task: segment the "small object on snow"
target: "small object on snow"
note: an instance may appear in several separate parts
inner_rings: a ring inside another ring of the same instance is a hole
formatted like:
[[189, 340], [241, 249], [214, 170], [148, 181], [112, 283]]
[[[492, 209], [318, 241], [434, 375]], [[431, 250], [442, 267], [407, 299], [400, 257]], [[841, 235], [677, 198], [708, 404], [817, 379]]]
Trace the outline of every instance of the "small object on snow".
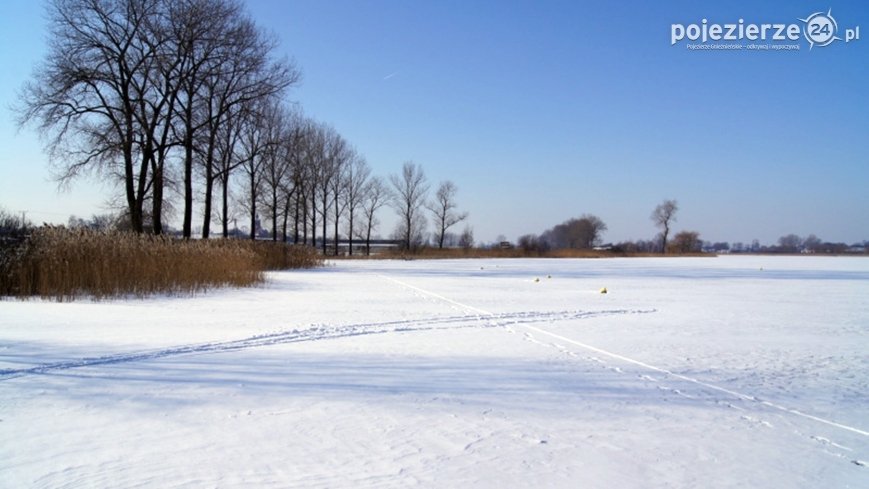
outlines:
[[604, 287], [600, 289], [600, 293], [603, 294], [607, 294], [608, 292], [606, 287]]
[[539, 278], [535, 278], [534, 282], [536, 283], [540, 281], [540, 280]]
[[758, 270], [763, 271], [763, 267], [759, 267], [761, 268]]
[[553, 277], [551, 275], [547, 275], [547, 279], [551, 279]]

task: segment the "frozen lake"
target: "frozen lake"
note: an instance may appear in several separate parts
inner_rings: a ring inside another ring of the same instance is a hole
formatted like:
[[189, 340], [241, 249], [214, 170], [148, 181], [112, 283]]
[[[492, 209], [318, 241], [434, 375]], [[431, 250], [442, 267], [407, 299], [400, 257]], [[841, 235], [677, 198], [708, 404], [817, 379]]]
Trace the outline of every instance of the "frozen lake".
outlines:
[[219, 290], [195, 297], [65, 303], [0, 300], [0, 486], [5, 487], [664, 487], [869, 487], [869, 257], [719, 257], [562, 260], [339, 261], [319, 270], [271, 274], [266, 286], [242, 290]]

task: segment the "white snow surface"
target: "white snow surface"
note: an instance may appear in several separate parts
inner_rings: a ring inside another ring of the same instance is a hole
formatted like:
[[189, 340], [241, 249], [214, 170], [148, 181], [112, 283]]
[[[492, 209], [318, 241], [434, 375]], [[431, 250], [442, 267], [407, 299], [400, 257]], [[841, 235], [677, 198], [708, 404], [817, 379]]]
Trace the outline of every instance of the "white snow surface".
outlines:
[[746, 487], [783, 488], [869, 487], [869, 259], [856, 257], [727, 257], [548, 260], [339, 261], [317, 270], [274, 273], [261, 288], [212, 291], [198, 296], [64, 303], [0, 300], [0, 488], [119, 487], [581, 487], [585, 488]]

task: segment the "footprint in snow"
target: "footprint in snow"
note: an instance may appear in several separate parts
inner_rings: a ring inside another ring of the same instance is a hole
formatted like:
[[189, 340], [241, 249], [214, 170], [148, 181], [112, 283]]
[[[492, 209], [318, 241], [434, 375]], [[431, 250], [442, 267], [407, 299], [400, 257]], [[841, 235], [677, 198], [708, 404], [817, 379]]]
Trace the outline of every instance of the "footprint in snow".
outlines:
[[822, 444], [831, 446], [849, 451], [853, 451], [851, 448], [838, 444], [831, 440], [822, 436], [813, 435], [810, 438]]
[[744, 415], [740, 418], [754, 424], [756, 424], [769, 428], [773, 428], [772, 424], [766, 421], [751, 417], [751, 416]]

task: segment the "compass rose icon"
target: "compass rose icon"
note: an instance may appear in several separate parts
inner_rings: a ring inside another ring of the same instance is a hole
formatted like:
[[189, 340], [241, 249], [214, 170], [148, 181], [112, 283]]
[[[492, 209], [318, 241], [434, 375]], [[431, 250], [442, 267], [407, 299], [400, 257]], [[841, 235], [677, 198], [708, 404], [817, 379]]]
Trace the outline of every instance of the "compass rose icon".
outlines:
[[812, 14], [805, 19], [797, 19], [804, 22], [803, 33], [810, 45], [810, 51], [815, 44], [821, 47], [826, 46], [837, 40], [843, 40], [836, 36], [838, 28], [837, 22], [833, 17], [830, 9], [826, 14], [822, 12], [816, 12]]

